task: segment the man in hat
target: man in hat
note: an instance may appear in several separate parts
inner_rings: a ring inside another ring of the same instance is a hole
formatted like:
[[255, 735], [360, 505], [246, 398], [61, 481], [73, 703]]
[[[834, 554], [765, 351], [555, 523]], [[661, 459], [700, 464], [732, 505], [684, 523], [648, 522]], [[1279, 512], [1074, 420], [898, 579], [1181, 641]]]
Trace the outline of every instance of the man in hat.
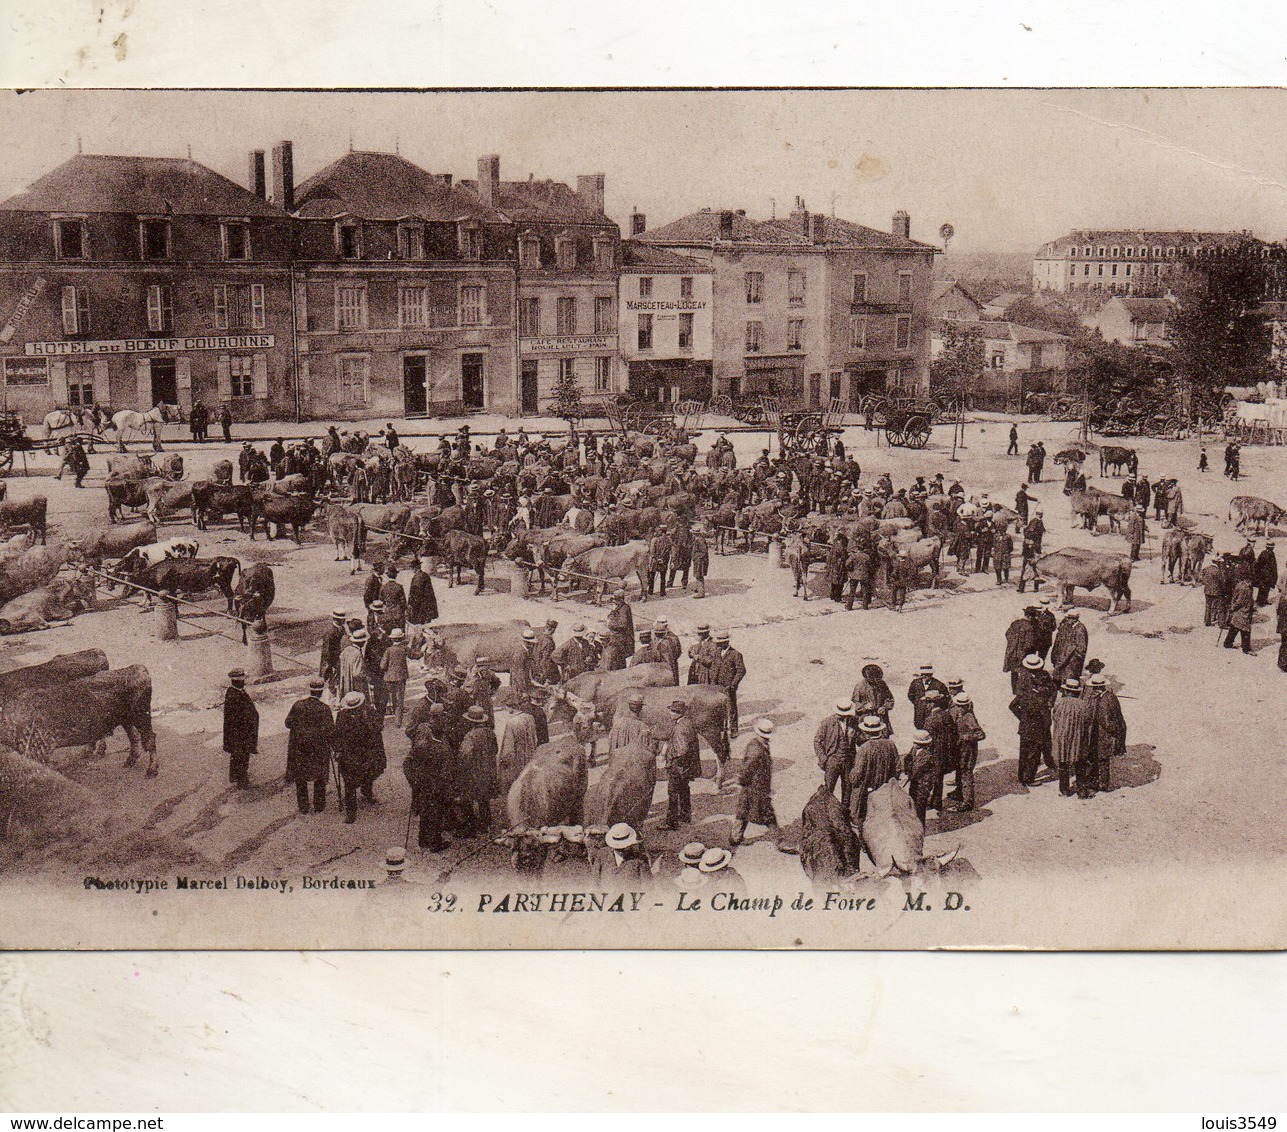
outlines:
[[1038, 654], [1044, 662], [1052, 646], [1057, 627], [1057, 621], [1052, 608], [1052, 598], [1048, 595], [1042, 595], [1039, 600], [1032, 618], [1034, 629], [1033, 647], [1030, 651]]
[[907, 778], [908, 791], [922, 827], [926, 824], [928, 810], [932, 804], [936, 788], [941, 790], [943, 771], [930, 733], [922, 729], [916, 729], [912, 736], [912, 745], [904, 760], [904, 772]]
[[753, 823], [765, 826], [776, 838], [778, 831], [778, 823], [772, 803], [772, 764], [770, 742], [774, 729], [772, 721], [763, 716], [754, 725], [753, 734], [744, 751], [738, 782], [740, 789], [730, 844], [735, 847], [743, 841], [748, 824]]
[[342, 784], [345, 818], [346, 825], [356, 822], [357, 803], [359, 794], [369, 803], [375, 804], [374, 784], [387, 765], [380, 725], [373, 713], [364, 694], [353, 690], [342, 698], [335, 720], [334, 748]]
[[924, 702], [927, 692], [937, 691], [946, 696], [947, 690], [946, 685], [934, 676], [934, 666], [930, 663], [924, 663], [919, 667], [918, 672], [909, 685], [907, 697], [913, 707], [915, 728], [922, 728], [930, 706]]
[[389, 847], [386, 851], [385, 861], [386, 877], [382, 885], [398, 887], [408, 885], [404, 873], [406, 862], [406, 856], [404, 847]]
[[229, 780], [232, 785], [242, 788], [249, 787], [248, 766], [251, 755], [257, 753], [259, 720], [258, 710], [245, 690], [246, 674], [242, 668], [234, 668], [228, 673], [229, 687], [225, 694], [223, 709], [223, 750], [229, 754]]
[[626, 712], [614, 712], [614, 720], [608, 735], [607, 748], [609, 754], [615, 750], [638, 746], [656, 750], [656, 741], [651, 729], [642, 717], [645, 700], [644, 691], [637, 689], [630, 689], [626, 696]]
[[635, 630], [632, 612], [623, 587], [613, 592], [613, 604], [607, 616], [607, 625], [610, 636], [609, 646], [611, 658], [611, 670], [617, 670], [625, 667], [634, 650]]
[[653, 632], [654, 644], [663, 654], [671, 670], [673, 683], [678, 686], [679, 680], [678, 660], [683, 650], [679, 638], [670, 630], [668, 618], [663, 615], [655, 618]]
[[369, 690], [366, 668], [365, 649], [371, 634], [364, 628], [360, 627], [352, 630], [348, 635], [347, 640], [340, 654], [337, 676], [337, 686], [338, 694], [341, 699], [350, 692], [357, 691], [365, 695]]
[[1014, 547], [1014, 540], [1007, 526], [1002, 526], [994, 531], [992, 538], [992, 560], [997, 585], [1008, 585], [1010, 581], [1011, 566]]
[[700, 599], [706, 597], [706, 579], [709, 569], [709, 546], [704, 532], [700, 526], [694, 525], [690, 528], [689, 559], [693, 576], [695, 592], [694, 597]]
[[417, 557], [414, 563], [408, 585], [406, 611], [406, 620], [408, 628], [408, 644], [411, 649], [418, 650], [425, 635], [425, 626], [438, 618], [439, 612], [431, 576], [425, 569], [424, 560]]
[[490, 658], [486, 655], [478, 654], [468, 672], [463, 688], [469, 694], [472, 703], [480, 707], [484, 713], [489, 726], [495, 726], [493, 697], [501, 685], [500, 677], [492, 670]]
[[1140, 550], [1147, 532], [1145, 510], [1142, 505], [1136, 505], [1128, 514], [1121, 524], [1121, 530], [1130, 550], [1130, 562], [1137, 562], [1140, 557]]
[[731, 646], [729, 630], [721, 629], [714, 633], [716, 652], [711, 669], [711, 684], [724, 687], [729, 697], [729, 736], [735, 736], [738, 732], [739, 726], [738, 703], [738, 689], [746, 674], [745, 664], [742, 654]]
[[511, 686], [500, 693], [496, 702], [506, 709], [502, 714], [497, 766], [497, 795], [503, 797], [530, 761], [539, 743], [535, 717], [529, 710], [525, 710], [530, 701]]
[[1017, 692], [1019, 675], [1022, 670], [1023, 658], [1035, 651], [1036, 632], [1035, 617], [1037, 613], [1037, 606], [1026, 606], [1022, 616], [1012, 621], [1005, 634], [1006, 646], [1003, 661], [1003, 672], [1010, 673], [1012, 694]]
[[1019, 436], [1016, 424], [1012, 422], [1009, 427], [1007, 455], [1019, 455]]
[[403, 627], [406, 621], [408, 601], [406, 592], [397, 580], [397, 563], [391, 560], [385, 571], [385, 580], [381, 587], [380, 598], [384, 604], [384, 623], [388, 628]]
[[408, 658], [408, 650], [405, 643], [405, 635], [402, 628], [395, 627], [390, 630], [388, 644], [380, 661], [382, 682], [387, 694], [387, 713], [395, 717], [397, 725], [401, 728], [403, 721], [406, 683], [409, 677]]
[[369, 611], [374, 602], [380, 599], [380, 592], [384, 578], [383, 562], [375, 564], [364, 586], [363, 601], [365, 607]]
[[559, 676], [555, 659], [556, 647], [553, 635], [559, 624], [556, 619], [547, 619], [544, 625], [536, 630], [536, 638], [531, 653], [531, 678], [545, 684], [557, 682]]
[[309, 680], [309, 695], [296, 701], [289, 710], [285, 720], [288, 736], [286, 779], [295, 784], [298, 810], [303, 814], [309, 813], [309, 784], [312, 783], [312, 813], [322, 813], [325, 807], [327, 785], [334, 742], [334, 722], [331, 710], [321, 699], [326, 683], [319, 675]]
[[815, 733], [813, 744], [818, 766], [822, 771], [826, 788], [833, 794], [838, 781], [841, 787], [840, 801], [843, 807], [848, 811], [850, 799], [850, 775], [853, 766], [855, 742], [853, 724], [855, 713], [852, 700], [844, 700], [836, 703], [834, 712], [822, 720]]
[[668, 666], [668, 654], [653, 641], [653, 634], [651, 630], [645, 629], [640, 631], [639, 636], [640, 647], [629, 660], [630, 667], [646, 664], [660, 664]]
[[490, 832], [491, 820], [490, 806], [497, 789], [497, 768], [498, 746], [494, 732], [483, 709], [474, 703], [465, 713], [463, 720], [465, 730], [459, 746], [458, 763], [459, 779], [458, 786], [465, 810], [465, 837], [473, 837]]
[[589, 855], [592, 882], [605, 888], [621, 890], [648, 886], [653, 878], [651, 863], [640, 842], [638, 833], [627, 823], [615, 823], [605, 833], [602, 848], [593, 847]]
[[931, 806], [941, 812], [943, 808], [943, 778], [949, 772], [958, 768], [958, 735], [955, 721], [950, 710], [950, 702], [946, 692], [932, 689], [927, 692], [923, 702], [929, 705], [922, 726], [932, 737], [934, 749], [942, 773], [933, 794]]
[[849, 552], [847, 535], [840, 533], [827, 551], [825, 566], [830, 599], [838, 604], [844, 600], [844, 589], [848, 574], [848, 562]]
[[719, 847], [707, 847], [698, 866], [698, 872], [706, 878], [707, 887], [714, 887], [721, 893], [730, 894], [740, 899], [747, 895], [747, 889], [744, 878], [731, 866], [733, 855], [729, 850]]
[[1079, 610], [1070, 608], [1057, 628], [1050, 655], [1050, 661], [1054, 678], [1061, 684], [1069, 678], [1080, 679], [1088, 651], [1088, 631], [1081, 621]]
[[1235, 646], [1235, 637], [1241, 637], [1241, 648], [1244, 654], [1251, 654], [1251, 629], [1254, 616], [1255, 603], [1252, 584], [1249, 578], [1238, 575], [1234, 583], [1228, 611], [1228, 618], [1223, 647], [1229, 650]]
[[382, 625], [383, 614], [382, 601], [377, 600], [372, 606], [367, 629], [368, 637], [363, 646], [364, 663], [363, 670], [368, 686], [369, 705], [377, 720], [382, 721], [388, 705], [388, 694], [383, 675], [383, 658], [389, 644], [389, 639]]
[[893, 731], [890, 716], [895, 702], [892, 692], [884, 679], [883, 669], [878, 664], [870, 663], [863, 666], [860, 679], [853, 688], [852, 697], [856, 718], [874, 714], [880, 719], [886, 732], [892, 735]]
[[1060, 698], [1056, 701], [1052, 710], [1052, 756], [1058, 770], [1061, 796], [1070, 796], [1075, 793], [1079, 798], [1090, 798], [1094, 792], [1094, 778], [1097, 772], [1092, 746], [1097, 708], [1091, 700], [1082, 698], [1081, 681], [1075, 677], [1068, 677], [1060, 685]]
[[1095, 720], [1093, 746], [1094, 766], [1092, 777], [1094, 789], [1103, 792], [1111, 790], [1111, 759], [1125, 754], [1127, 727], [1118, 696], [1109, 686], [1105, 676], [1098, 672], [1089, 677], [1087, 684], [1089, 697], [1095, 708]]
[[590, 648], [586, 639], [587, 629], [584, 624], [577, 624], [574, 628], [571, 637], [556, 648], [553, 655], [563, 682], [567, 682], [587, 671], [591, 671], [591, 661]]
[[855, 751], [850, 778], [849, 815], [856, 828], [860, 828], [867, 812], [868, 795], [891, 780], [898, 778], [900, 762], [897, 747], [887, 735], [885, 724], [878, 715], [870, 714], [863, 717], [859, 725], [859, 742]]
[[953, 696], [950, 712], [956, 728], [957, 740], [957, 764], [955, 785], [948, 798], [957, 803], [960, 810], [969, 811], [974, 810], [975, 798], [975, 784], [974, 773], [978, 758], [979, 744], [986, 736], [976, 717], [972, 700], [963, 690]]
[[697, 641], [687, 650], [690, 661], [687, 677], [687, 685], [709, 684], [711, 671], [719, 653], [710, 637], [711, 630], [709, 624], [703, 623], [696, 627]]
[[530, 695], [534, 689], [533, 675], [536, 664], [535, 651], [538, 640], [536, 631], [528, 627], [524, 627], [521, 634], [521, 649], [511, 662], [510, 673], [510, 690], [520, 696]]
[[1016, 694], [1009, 707], [1018, 720], [1019, 750], [1017, 777], [1020, 783], [1027, 786], [1034, 785], [1037, 772], [1044, 761], [1051, 765], [1051, 710], [1057, 694], [1057, 687], [1052, 677], [1045, 669], [1040, 656], [1035, 653], [1025, 657]]
[[332, 615], [332, 624], [327, 628], [322, 644], [318, 675], [323, 680], [325, 687], [335, 694], [338, 683], [340, 666], [340, 658], [346, 642], [347, 634], [345, 624], [346, 610], [334, 609]]
[[1255, 561], [1253, 579], [1257, 591], [1256, 598], [1256, 605], [1263, 608], [1269, 604], [1269, 593], [1278, 583], [1278, 565], [1276, 559], [1275, 542], [1270, 538]]
[[670, 704], [669, 711], [672, 718], [671, 734], [664, 744], [663, 754], [667, 777], [667, 818], [659, 828], [672, 831], [692, 821], [690, 781], [701, 775], [701, 768], [698, 735], [688, 715], [688, 706], [685, 701], [675, 700]]

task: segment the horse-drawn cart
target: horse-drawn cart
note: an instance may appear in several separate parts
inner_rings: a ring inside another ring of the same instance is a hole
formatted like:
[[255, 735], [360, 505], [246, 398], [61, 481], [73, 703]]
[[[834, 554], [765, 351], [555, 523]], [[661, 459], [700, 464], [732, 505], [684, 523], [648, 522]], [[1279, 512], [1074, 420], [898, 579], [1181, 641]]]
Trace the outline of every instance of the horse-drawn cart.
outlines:
[[15, 453], [21, 453], [23, 468], [23, 475], [27, 474], [26, 453], [31, 452], [40, 452], [57, 451], [67, 438], [36, 439], [27, 435], [23, 418], [16, 410], [0, 410], [0, 476], [7, 476], [13, 467]]
[[924, 448], [930, 439], [935, 417], [941, 414], [938, 405], [927, 399], [910, 398], [888, 399], [883, 408], [885, 438], [888, 445], [918, 449]]

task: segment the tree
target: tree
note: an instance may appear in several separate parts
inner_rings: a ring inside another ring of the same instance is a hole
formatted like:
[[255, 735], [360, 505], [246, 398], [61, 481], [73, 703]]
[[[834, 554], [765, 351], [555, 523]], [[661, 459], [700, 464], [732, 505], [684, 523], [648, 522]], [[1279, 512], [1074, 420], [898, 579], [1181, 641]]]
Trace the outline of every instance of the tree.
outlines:
[[1271, 329], [1260, 308], [1262, 303], [1276, 292], [1283, 268], [1283, 248], [1249, 241], [1245, 245], [1214, 255], [1191, 259], [1178, 298], [1178, 310], [1170, 325], [1177, 369], [1199, 390], [1214, 393], [1226, 385], [1251, 385], [1270, 376]]
[[553, 398], [553, 408], [556, 414], [568, 423], [570, 428], [574, 428], [585, 414], [580, 385], [571, 367], [561, 367]]
[[977, 329], [958, 326], [947, 321], [942, 332], [944, 346], [942, 352], [930, 364], [930, 383], [932, 392], [958, 396], [972, 391], [984, 369], [984, 347], [981, 334]]

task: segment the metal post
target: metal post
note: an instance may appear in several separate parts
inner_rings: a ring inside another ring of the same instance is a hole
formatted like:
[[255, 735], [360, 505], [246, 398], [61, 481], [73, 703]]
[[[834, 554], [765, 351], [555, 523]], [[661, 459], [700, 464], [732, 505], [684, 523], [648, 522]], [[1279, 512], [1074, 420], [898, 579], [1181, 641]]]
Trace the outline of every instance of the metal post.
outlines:
[[177, 602], [169, 596], [161, 596], [157, 602], [155, 623], [157, 640], [170, 641], [178, 639], [178, 609]]
[[252, 624], [247, 635], [248, 649], [246, 668], [248, 677], [251, 682], [260, 681], [271, 675], [274, 671], [266, 622], [261, 619]]

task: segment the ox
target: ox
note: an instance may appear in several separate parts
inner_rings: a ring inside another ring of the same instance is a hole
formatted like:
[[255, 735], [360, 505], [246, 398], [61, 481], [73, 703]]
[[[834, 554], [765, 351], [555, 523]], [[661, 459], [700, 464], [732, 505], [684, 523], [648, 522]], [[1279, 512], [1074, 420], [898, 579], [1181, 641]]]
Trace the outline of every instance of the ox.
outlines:
[[295, 496], [277, 496], [270, 493], [258, 493], [255, 497], [255, 506], [250, 525], [251, 539], [255, 537], [256, 526], [262, 521], [266, 537], [274, 539], [283, 537], [283, 528], [289, 526], [297, 546], [302, 542], [302, 533], [312, 519], [319, 505], [317, 501], [310, 498]]
[[229, 512], [237, 517], [239, 530], [244, 530], [253, 519], [255, 504], [254, 493], [248, 485], [233, 486], [212, 481], [198, 481], [192, 485], [192, 521], [197, 528], [205, 530], [211, 517], [221, 521]]
[[814, 883], [828, 885], [842, 877], [850, 876], [860, 870], [861, 844], [840, 801], [824, 785], [818, 787], [802, 810], [799, 855], [805, 873]]
[[328, 536], [333, 542], [336, 554], [335, 561], [351, 561], [350, 575], [361, 571], [362, 567], [361, 557], [365, 542], [365, 525], [361, 514], [343, 505], [332, 503], [326, 509], [326, 523]]
[[430, 539], [427, 548], [430, 556], [437, 559], [446, 566], [449, 588], [462, 583], [462, 570], [467, 567], [475, 571], [477, 579], [476, 594], [483, 594], [488, 546], [486, 538], [465, 531], [453, 530], [438, 538]]
[[1138, 457], [1135, 449], [1111, 445], [1106, 445], [1099, 450], [1100, 476], [1121, 475], [1124, 468], [1134, 474], [1138, 469]]
[[69, 544], [57, 542], [51, 546], [33, 546], [17, 554], [7, 556], [0, 561], [0, 602], [7, 601], [49, 583], [72, 556], [72, 550]]
[[[186, 560], [170, 559], [144, 569], [135, 578], [137, 584], [151, 591], [157, 591], [170, 596], [188, 595], [193, 597], [217, 588], [226, 598], [228, 611], [232, 612], [234, 597], [232, 580], [241, 567], [237, 558], [218, 556], [207, 560], [196, 559]], [[150, 607], [152, 595], [148, 594], [148, 603]]]
[[[678, 687], [650, 687], [642, 689], [645, 699], [643, 718], [654, 734], [664, 738], [669, 733], [674, 721], [669, 709], [672, 702], [679, 700], [688, 704], [688, 716], [698, 734], [714, 751], [721, 766], [729, 759], [729, 706], [726, 689], [710, 685], [686, 685]], [[631, 690], [623, 690], [596, 711], [598, 722], [606, 730], [610, 730], [616, 711], [626, 711], [626, 698], [631, 694]]]
[[1270, 525], [1287, 521], [1287, 511], [1272, 501], [1250, 496], [1236, 496], [1230, 501], [1228, 517], [1230, 521], [1236, 521], [1236, 527], [1241, 530], [1250, 523], [1257, 534], [1266, 534]]
[[148, 670], [140, 664], [113, 671], [104, 671], [61, 684], [59, 696], [48, 696], [42, 688], [8, 699], [0, 716], [0, 734], [6, 744], [23, 753], [47, 762], [40, 754], [69, 746], [92, 747], [96, 757], [106, 753], [106, 739], [119, 727], [125, 729], [131, 748], [125, 767], [135, 766], [141, 754], [147, 754], [146, 778], [157, 776], [156, 739], [151, 720], [152, 681]]
[[35, 495], [24, 501], [13, 500], [0, 502], [0, 529], [7, 529], [25, 526], [31, 531], [33, 539], [38, 536], [41, 543], [46, 544], [47, 514], [47, 498], [43, 495]]
[[121, 558], [137, 547], [148, 545], [156, 541], [156, 525], [146, 522], [135, 522], [119, 528], [107, 527], [97, 527], [78, 534], [71, 544], [74, 559], [94, 567], [100, 567], [105, 560]]
[[624, 585], [633, 573], [640, 585], [641, 601], [647, 601], [647, 580], [650, 562], [649, 544], [642, 541], [632, 541], [620, 546], [609, 546], [593, 548], [575, 556], [566, 563], [565, 569], [578, 582], [584, 580], [588, 588], [594, 588], [596, 602], [600, 601], [610, 581]]
[[585, 802], [586, 819], [591, 825], [610, 825], [625, 821], [638, 831], [642, 829], [651, 808], [657, 779], [656, 756], [651, 747], [631, 746], [613, 751], [600, 780], [587, 791]]
[[0, 606], [0, 634], [15, 634], [46, 629], [54, 622], [67, 623], [76, 613], [95, 608], [94, 586], [87, 575], [70, 578], [55, 579], [43, 586], [14, 598]]
[[109, 476], [104, 484], [107, 499], [109, 523], [124, 518], [124, 509], [140, 510], [149, 506], [145, 485], [151, 481], [122, 477]]
[[255, 563], [241, 569], [233, 598], [233, 612], [241, 620], [243, 645], [246, 643], [246, 625], [262, 621], [275, 599], [275, 580], [272, 568], [267, 563]]
[[145, 481], [144, 492], [147, 498], [147, 518], [158, 526], [166, 516], [181, 509], [193, 507], [193, 486], [191, 482], [172, 482], [162, 478], [156, 478]]
[[1127, 556], [1069, 547], [1042, 556], [1036, 563], [1038, 576], [1055, 580], [1060, 586], [1062, 607], [1073, 605], [1073, 592], [1076, 587], [1090, 591], [1104, 585], [1111, 597], [1110, 613], [1129, 612], [1131, 605], [1130, 577], [1132, 565]]
[[6, 701], [23, 693], [56, 685], [107, 670], [109, 665], [105, 652], [100, 649], [88, 649], [68, 654], [61, 654], [44, 663], [23, 667], [0, 675], [0, 702]]
[[506, 621], [478, 623], [433, 624], [426, 631], [425, 663], [430, 667], [466, 667], [474, 663], [477, 656], [487, 656], [494, 671], [509, 672], [514, 661], [523, 650], [523, 630], [532, 628], [526, 620], [515, 619]]
[[511, 785], [506, 798], [508, 824], [511, 828], [581, 824], [587, 784], [588, 770], [584, 752], [580, 744], [569, 735], [537, 747], [531, 759]]

